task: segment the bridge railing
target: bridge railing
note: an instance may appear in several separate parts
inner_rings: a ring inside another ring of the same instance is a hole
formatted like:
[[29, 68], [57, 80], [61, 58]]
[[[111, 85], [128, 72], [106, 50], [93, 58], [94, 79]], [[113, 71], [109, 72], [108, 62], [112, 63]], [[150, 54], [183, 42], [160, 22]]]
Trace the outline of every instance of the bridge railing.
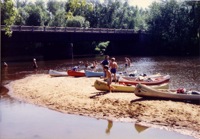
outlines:
[[[117, 29], [101, 28], [86, 28], [70, 27], [56, 27], [40, 26], [19, 26], [13, 25], [15, 26], [11, 26], [11, 30], [13, 31], [24, 32], [28, 31], [26, 32], [69, 32], [86, 33], [118, 33], [116, 34], [125, 33], [123, 34], [130, 33], [137, 33], [132, 29]], [[4, 25], [1, 25], [1, 31], [4, 31]]]

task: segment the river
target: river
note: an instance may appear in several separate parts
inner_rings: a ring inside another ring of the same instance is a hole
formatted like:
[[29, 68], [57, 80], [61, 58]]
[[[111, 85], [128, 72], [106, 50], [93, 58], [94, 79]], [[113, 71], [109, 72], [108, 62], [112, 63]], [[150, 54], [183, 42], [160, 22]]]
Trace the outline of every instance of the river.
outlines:
[[[83, 139], [85, 138], [89, 139], [96, 138], [126, 138], [126, 139], [130, 138], [147, 139], [151, 138], [158, 139], [165, 139], [169, 138], [174, 139], [193, 139], [193, 137], [163, 130], [138, 126], [132, 123], [113, 122], [105, 120], [97, 119], [81, 116], [71, 115], [65, 114], [48, 109], [23, 102], [15, 99], [10, 96], [8, 90], [1, 86], [0, 109], [0, 139], [18, 139], [27, 138], [31, 139], [38, 138], [62, 138], [75, 139], [79, 138]], [[137, 70], [138, 74], [154, 74], [156, 73], [167, 74], [171, 75], [170, 88], [184, 88], [200, 90], [200, 57], [130, 57], [132, 61], [131, 66], [127, 71], [132, 71]], [[101, 61], [104, 57], [94, 57], [92, 58], [79, 58], [63, 60], [43, 61], [38, 60], [37, 64], [39, 66], [38, 70], [34, 70], [32, 66], [32, 61], [28, 62], [7, 62], [8, 66], [7, 68], [1, 68], [2, 72], [1, 76], [3, 86], [11, 81], [20, 79], [33, 74], [41, 74], [39, 73], [48, 74], [49, 69], [64, 71], [78, 64], [79, 61], [87, 61], [91, 62], [94, 60]], [[121, 71], [124, 69], [124, 55], [115, 57]]]

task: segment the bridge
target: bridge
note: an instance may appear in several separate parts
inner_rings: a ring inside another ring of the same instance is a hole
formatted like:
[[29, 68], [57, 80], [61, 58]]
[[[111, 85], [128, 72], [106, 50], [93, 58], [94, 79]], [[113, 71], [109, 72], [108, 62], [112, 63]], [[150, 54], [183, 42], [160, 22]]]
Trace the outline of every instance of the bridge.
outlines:
[[[110, 49], [114, 54], [118, 54], [132, 51], [134, 48], [135, 53], [135, 49], [134, 47], [138, 46], [143, 43], [147, 35], [143, 32], [139, 31], [137, 32], [132, 29], [120, 29], [98, 28], [89, 28], [67, 27], [58, 27], [36, 26], [11, 26], [12, 33], [12, 37], [6, 37], [4, 27], [5, 26], [1, 25], [1, 34], [2, 46], [3, 56], [9, 55], [13, 55], [13, 53], [20, 53], [17, 55], [21, 55], [25, 53], [32, 53], [32, 51], [36, 51], [34, 48], [39, 49], [35, 53], [39, 53], [43, 55], [48, 53], [50, 56], [57, 51], [62, 51], [64, 56], [66, 54], [66, 50], [69, 56], [72, 50], [70, 46], [74, 43], [74, 49], [75, 53], [78, 52], [87, 53], [83, 51], [83, 47], [87, 47], [88, 43], [84, 44], [83, 42], [90, 42], [91, 45], [93, 41], [99, 42], [104, 41], [110, 41]], [[87, 51], [88, 53], [92, 53], [91, 51]]]
[[[12, 37], [12, 41], [19, 41], [23, 38], [23, 41], [37, 41], [41, 42], [58, 41], [65, 41], [69, 42], [80, 41], [113, 41], [117, 40], [119, 41], [121, 40], [126, 41], [135, 40], [141, 32], [136, 32], [132, 29], [119, 29], [99, 28], [87, 28], [67, 27], [56, 27], [36, 26], [12, 26], [11, 29], [13, 33], [13, 34], [11, 38], [7, 38], [6, 36], [2, 35], [4, 41], [10, 41], [6, 39], [11, 39]], [[1, 26], [1, 31], [4, 32], [4, 26]]]

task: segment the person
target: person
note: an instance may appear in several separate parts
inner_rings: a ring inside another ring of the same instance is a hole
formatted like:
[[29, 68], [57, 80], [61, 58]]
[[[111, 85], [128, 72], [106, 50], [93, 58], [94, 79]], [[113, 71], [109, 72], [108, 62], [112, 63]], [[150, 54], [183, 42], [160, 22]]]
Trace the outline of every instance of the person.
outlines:
[[125, 57], [125, 68], [130, 67], [131, 60], [127, 57]]
[[90, 67], [91, 69], [95, 69], [97, 65], [96, 61], [93, 61], [93, 62]]
[[110, 67], [111, 74], [114, 74], [114, 79], [116, 84], [117, 79], [116, 76], [116, 72], [118, 67], [117, 62], [116, 63], [114, 56], [111, 60], [109, 67]]
[[33, 68], [36, 69], [38, 68], [38, 66], [35, 58], [33, 58]]
[[109, 55], [106, 55], [104, 59], [101, 63], [104, 73], [104, 77], [106, 77], [106, 72], [104, 71], [104, 67], [105, 65], [109, 65]]
[[87, 69], [89, 65], [89, 62], [87, 60], [85, 63], [85, 68]]
[[79, 68], [79, 66], [75, 66], [72, 68], [73, 71], [77, 71]]
[[5, 61], [3, 64], [4, 69], [6, 67], [8, 67], [8, 65]]
[[111, 73], [109, 70], [109, 66], [107, 65], [105, 65], [104, 68], [105, 74], [106, 72], [106, 77], [102, 77], [107, 80], [107, 84], [109, 89], [109, 92], [111, 92], [111, 86], [110, 86], [112, 82], [112, 78]]

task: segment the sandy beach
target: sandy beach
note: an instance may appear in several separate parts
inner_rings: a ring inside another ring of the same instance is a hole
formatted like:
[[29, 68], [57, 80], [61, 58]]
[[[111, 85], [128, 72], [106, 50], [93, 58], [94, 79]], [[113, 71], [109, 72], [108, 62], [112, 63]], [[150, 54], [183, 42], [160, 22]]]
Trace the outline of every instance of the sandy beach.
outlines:
[[83, 77], [79, 78], [69, 77], [52, 77], [47, 74], [35, 74], [22, 79], [14, 81], [7, 85], [10, 91], [10, 95], [20, 100], [35, 104], [66, 113], [75, 114], [94, 117], [97, 118], [108, 119], [116, 121], [132, 122], [136, 122], [145, 125], [153, 127], [164, 128], [168, 130], [172, 130], [184, 134], [190, 135], [200, 139], [200, 105], [183, 102], [170, 101], [164, 100], [147, 100], [141, 99], [132, 93], [125, 93], [121, 92], [117, 93], [112, 93], [102, 92], [97, 90], [92, 86], [95, 80], [100, 78], [89, 78]]

